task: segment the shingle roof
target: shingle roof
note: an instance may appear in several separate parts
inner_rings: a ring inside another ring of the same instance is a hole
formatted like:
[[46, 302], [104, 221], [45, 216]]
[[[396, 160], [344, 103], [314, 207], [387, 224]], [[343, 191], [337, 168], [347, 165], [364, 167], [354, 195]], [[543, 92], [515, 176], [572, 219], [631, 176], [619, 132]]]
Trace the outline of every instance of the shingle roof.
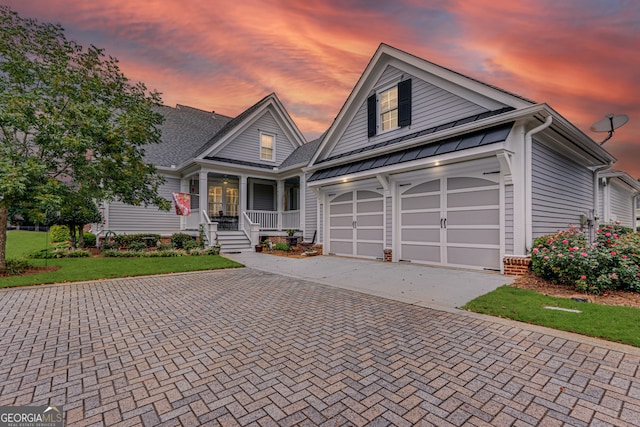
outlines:
[[316, 181], [369, 170], [433, 156], [467, 149], [504, 141], [512, 128], [514, 122], [510, 122], [482, 130], [472, 132], [462, 135], [428, 143], [418, 146], [370, 158], [328, 168], [317, 171], [309, 178], [309, 182]]
[[291, 166], [303, 164], [308, 164], [311, 159], [318, 148], [322, 140], [322, 136], [317, 139], [313, 141], [306, 143], [299, 147], [288, 156], [279, 167], [279, 168], [283, 169]]
[[155, 111], [163, 115], [165, 121], [158, 127], [161, 131], [161, 142], [157, 144], [149, 144], [144, 147], [146, 161], [156, 166], [165, 166], [178, 165], [194, 157], [197, 151], [232, 119], [226, 116], [178, 104], [175, 108], [167, 106], [155, 107]]
[[204, 144], [200, 148], [193, 156], [197, 156], [201, 154], [211, 147], [223, 137], [241, 123], [251, 114], [263, 105], [271, 97], [276, 95], [271, 93], [247, 109], [239, 115], [226, 123], [219, 131]]

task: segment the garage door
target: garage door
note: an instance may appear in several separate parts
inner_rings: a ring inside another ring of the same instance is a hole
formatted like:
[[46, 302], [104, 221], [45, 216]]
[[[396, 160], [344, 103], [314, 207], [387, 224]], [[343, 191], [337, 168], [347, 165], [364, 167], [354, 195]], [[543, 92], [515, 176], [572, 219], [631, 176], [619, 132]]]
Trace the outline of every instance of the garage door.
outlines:
[[490, 269], [500, 269], [499, 185], [491, 180], [472, 177], [446, 177], [420, 183], [406, 188], [400, 187], [400, 259], [415, 262], [431, 264]]
[[384, 217], [383, 208], [384, 202], [383, 195], [377, 192], [369, 190], [355, 190], [334, 196], [329, 202], [329, 252], [333, 254], [369, 258], [383, 258], [383, 235]]

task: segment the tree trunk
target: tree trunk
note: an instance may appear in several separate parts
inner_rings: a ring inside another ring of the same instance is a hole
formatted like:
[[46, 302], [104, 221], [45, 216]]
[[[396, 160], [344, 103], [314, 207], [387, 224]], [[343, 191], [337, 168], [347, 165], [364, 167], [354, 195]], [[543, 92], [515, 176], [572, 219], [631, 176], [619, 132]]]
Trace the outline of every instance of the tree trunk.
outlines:
[[8, 207], [0, 206], [0, 272], [6, 271], [6, 242], [7, 234], [8, 212]]
[[69, 224], [68, 227], [69, 227], [70, 241], [70, 248], [72, 249], [76, 249], [76, 228], [75, 224]]
[[77, 226], [78, 230], [78, 247], [82, 249], [86, 248], [85, 247], [84, 236], [84, 225], [82, 224], [80, 224]]

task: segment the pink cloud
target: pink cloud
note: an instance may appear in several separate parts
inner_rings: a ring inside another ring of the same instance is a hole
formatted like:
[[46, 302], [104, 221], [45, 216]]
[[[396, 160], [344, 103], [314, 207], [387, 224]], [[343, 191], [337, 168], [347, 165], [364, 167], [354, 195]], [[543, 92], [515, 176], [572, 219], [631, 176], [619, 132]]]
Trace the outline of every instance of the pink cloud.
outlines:
[[79, 0], [8, 0], [8, 4], [23, 15], [64, 24], [68, 36], [84, 44], [93, 43], [120, 59], [124, 73], [162, 92], [166, 104], [185, 104], [234, 116], [270, 92], [276, 92], [304, 133], [316, 137], [330, 125], [380, 41], [539, 102], [546, 102], [598, 141], [603, 135], [589, 133], [588, 126], [610, 112], [630, 114], [631, 120], [606, 146], [620, 161], [616, 166], [640, 177], [640, 144], [635, 135], [640, 135], [640, 109], [639, 105], [640, 57], [635, 53], [640, 35], [640, 2], [612, 2], [608, 0], [522, 0], [449, 0], [430, 5], [418, 0], [403, 0], [396, 2], [326, 0], [322, 1], [264, 0], [197, 2], [106, 0], [99, 2]]

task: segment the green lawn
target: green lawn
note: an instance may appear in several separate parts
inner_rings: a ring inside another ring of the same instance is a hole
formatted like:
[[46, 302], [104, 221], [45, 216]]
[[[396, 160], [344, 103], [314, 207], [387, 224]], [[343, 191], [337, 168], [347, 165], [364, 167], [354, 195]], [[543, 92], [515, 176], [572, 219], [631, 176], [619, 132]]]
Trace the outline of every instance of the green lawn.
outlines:
[[[506, 286], [502, 286], [494, 291], [480, 297], [466, 304], [463, 308], [471, 311], [515, 320], [581, 334], [640, 347], [640, 309], [630, 307], [610, 306], [579, 302], [569, 299], [545, 296], [529, 290]], [[545, 306], [562, 308], [581, 311], [578, 313], [547, 309]]]
[[[72, 258], [43, 260], [39, 259], [28, 259], [34, 266], [61, 266], [57, 271], [30, 275], [7, 277], [0, 277], [0, 288], [17, 286], [78, 281], [168, 273], [241, 267], [242, 265], [221, 256], [195, 256], [191, 257], [145, 258]], [[47, 244], [47, 233], [19, 231], [13, 231], [7, 232], [7, 258], [19, 258], [34, 250], [44, 249]]]

